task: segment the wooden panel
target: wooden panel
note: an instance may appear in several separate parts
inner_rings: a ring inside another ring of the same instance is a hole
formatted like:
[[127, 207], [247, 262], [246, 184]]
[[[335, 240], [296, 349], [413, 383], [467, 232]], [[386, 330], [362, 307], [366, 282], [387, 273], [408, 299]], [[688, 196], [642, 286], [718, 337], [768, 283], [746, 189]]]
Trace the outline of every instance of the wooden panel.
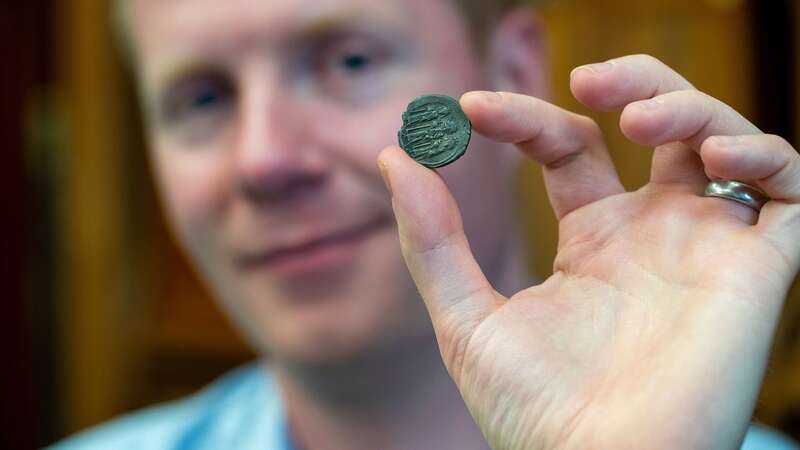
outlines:
[[132, 409], [192, 392], [222, 373], [253, 356], [225, 320], [174, 244], [162, 217], [149, 171], [131, 80], [117, 54], [110, 26], [108, 4], [105, 0], [56, 1], [58, 91], [62, 94], [68, 129], [67, 172], [59, 208], [64, 219], [60, 227], [65, 248], [59, 260], [67, 289], [60, 313], [62, 368], [57, 377], [62, 395], [63, 436]]
[[67, 283], [66, 301], [61, 313], [63, 336], [62, 347], [64, 366], [63, 380], [66, 429], [72, 431], [97, 422], [121, 410], [120, 388], [129, 382], [128, 363], [132, 350], [128, 325], [131, 315], [126, 314], [127, 260], [125, 253], [123, 212], [126, 207], [123, 191], [122, 142], [127, 133], [122, 114], [115, 100], [120, 89], [120, 70], [111, 57], [109, 33], [105, 28], [107, 13], [104, 2], [92, 0], [63, 1], [58, 6], [58, 73], [62, 83], [69, 131], [68, 166], [61, 207], [65, 218], [62, 240], [65, 244], [62, 266]]

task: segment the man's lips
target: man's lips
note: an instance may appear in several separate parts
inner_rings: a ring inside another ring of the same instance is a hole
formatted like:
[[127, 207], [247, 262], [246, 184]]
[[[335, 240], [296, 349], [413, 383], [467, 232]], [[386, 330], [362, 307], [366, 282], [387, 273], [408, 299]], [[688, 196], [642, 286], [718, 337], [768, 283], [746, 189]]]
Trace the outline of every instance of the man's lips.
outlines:
[[382, 215], [365, 223], [328, 234], [294, 245], [281, 246], [265, 252], [246, 254], [237, 259], [237, 264], [242, 270], [261, 269], [272, 269], [286, 274], [297, 272], [318, 270], [333, 263], [340, 262], [344, 258], [351, 255], [357, 246], [364, 240], [378, 230], [392, 224], [390, 217]]

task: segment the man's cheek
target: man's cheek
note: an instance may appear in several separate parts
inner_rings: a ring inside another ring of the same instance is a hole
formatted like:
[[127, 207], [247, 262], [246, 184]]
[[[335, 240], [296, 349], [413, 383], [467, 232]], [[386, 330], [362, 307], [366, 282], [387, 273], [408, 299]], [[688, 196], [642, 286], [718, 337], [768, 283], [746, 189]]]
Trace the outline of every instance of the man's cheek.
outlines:
[[328, 153], [335, 156], [343, 156], [352, 161], [357, 161], [362, 170], [379, 177], [376, 161], [378, 155], [383, 148], [397, 142], [397, 133], [402, 123], [402, 113], [404, 104], [398, 102], [396, 107], [392, 105], [380, 108], [369, 108], [357, 114], [344, 114], [340, 111], [330, 113], [330, 117], [339, 117], [339, 119], [328, 120], [319, 124], [316, 129], [319, 142], [324, 142], [324, 146]]
[[225, 174], [222, 163], [216, 166], [209, 161], [172, 158], [164, 158], [160, 162], [159, 172], [161, 188], [172, 225], [183, 241], [212, 238], [224, 221], [224, 215], [230, 200], [229, 196], [232, 191], [229, 178]]

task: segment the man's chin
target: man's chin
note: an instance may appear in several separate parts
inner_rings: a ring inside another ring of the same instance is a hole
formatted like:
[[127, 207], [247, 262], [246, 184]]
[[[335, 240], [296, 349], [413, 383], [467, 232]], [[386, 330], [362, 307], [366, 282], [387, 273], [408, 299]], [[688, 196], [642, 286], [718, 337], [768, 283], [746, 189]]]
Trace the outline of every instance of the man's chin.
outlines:
[[312, 331], [295, 340], [272, 346], [272, 354], [273, 358], [287, 364], [298, 367], [319, 368], [351, 364], [364, 359], [370, 359], [371, 355], [384, 351], [378, 343], [382, 339], [377, 336], [355, 336], [350, 333], [341, 333], [332, 332], [324, 333]]
[[364, 324], [338, 322], [335, 326], [329, 323], [325, 327], [321, 324], [297, 323], [293, 327], [280, 330], [272, 329], [276, 332], [267, 338], [271, 359], [277, 363], [302, 368], [320, 370], [335, 368], [356, 367], [373, 364], [377, 361], [382, 361], [410, 348], [417, 348], [424, 343], [431, 343], [435, 346], [432, 330], [409, 326], [398, 329], [392, 323], [374, 324], [368, 326]]

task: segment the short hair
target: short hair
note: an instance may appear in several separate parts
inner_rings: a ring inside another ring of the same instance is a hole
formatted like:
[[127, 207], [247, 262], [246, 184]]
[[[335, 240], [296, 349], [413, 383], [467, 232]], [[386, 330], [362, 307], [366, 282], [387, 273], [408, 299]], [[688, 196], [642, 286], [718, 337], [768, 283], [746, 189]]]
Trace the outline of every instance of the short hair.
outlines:
[[[447, 0], [452, 2], [462, 13], [470, 31], [476, 48], [481, 52], [485, 47], [486, 41], [492, 28], [501, 20], [503, 16], [514, 8], [535, 3], [535, 0]], [[130, 26], [129, 0], [113, 0], [111, 8], [113, 32], [116, 36], [119, 46], [129, 61], [135, 59], [135, 47]]]

